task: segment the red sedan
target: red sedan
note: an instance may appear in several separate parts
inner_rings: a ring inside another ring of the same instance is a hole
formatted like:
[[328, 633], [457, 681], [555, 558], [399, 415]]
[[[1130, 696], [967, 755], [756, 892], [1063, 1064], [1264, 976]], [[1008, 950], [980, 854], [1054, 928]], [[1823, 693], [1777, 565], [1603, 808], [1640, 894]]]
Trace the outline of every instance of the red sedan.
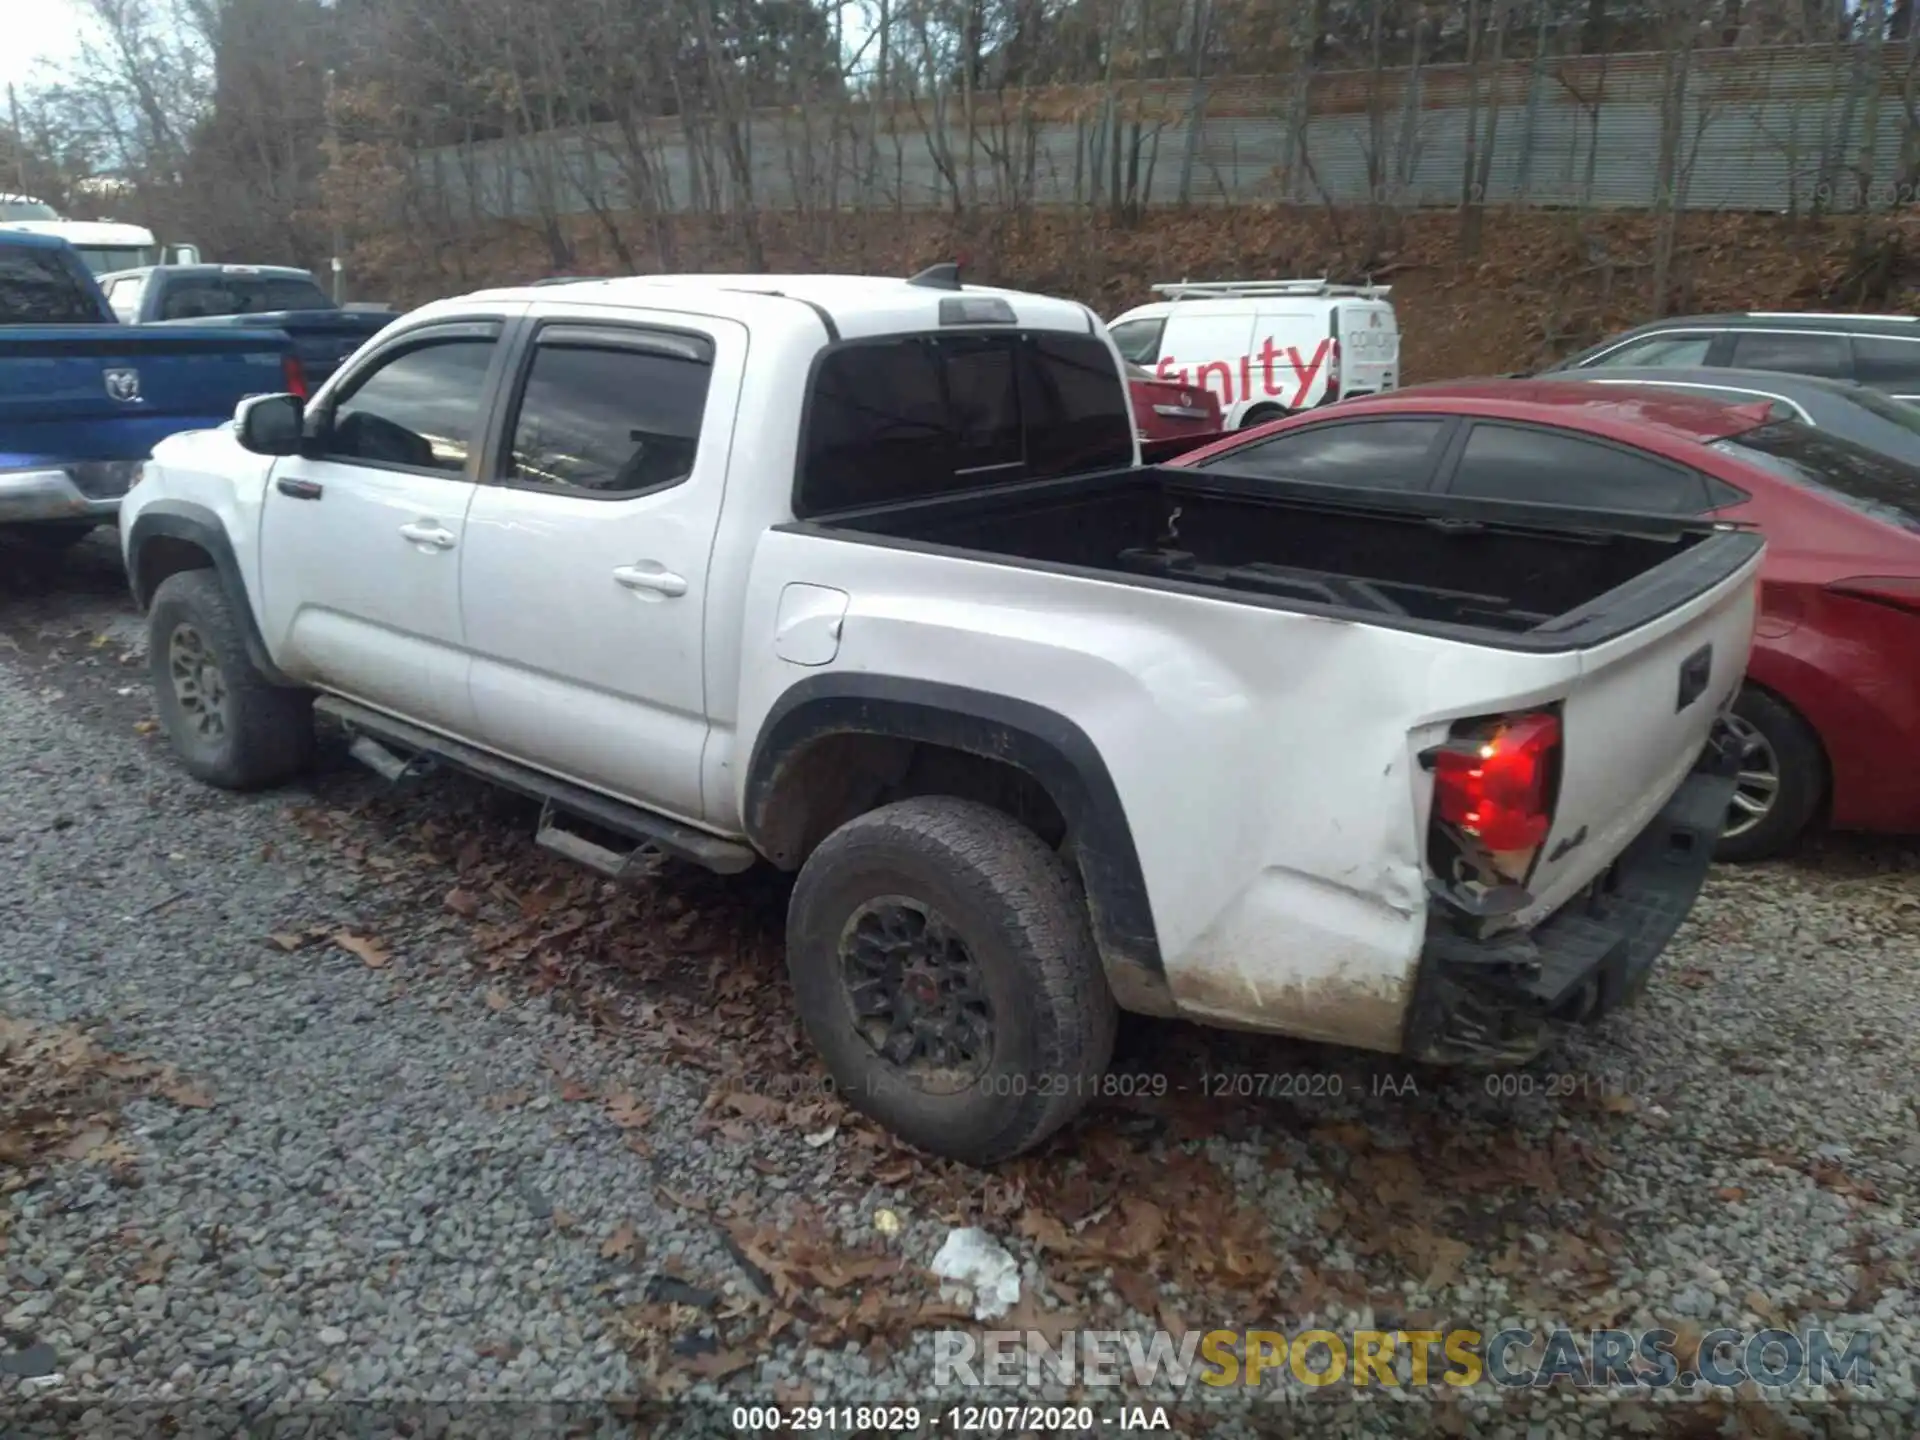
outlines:
[[1745, 750], [1742, 778], [1719, 851], [1724, 859], [1753, 859], [1782, 852], [1816, 817], [1847, 831], [1920, 832], [1920, 471], [1788, 418], [1763, 404], [1739, 404], [1669, 389], [1503, 379], [1423, 386], [1297, 415], [1184, 454], [1173, 465], [1371, 490], [1442, 493], [1531, 503], [1702, 516], [1756, 524], [1769, 540], [1754, 651], [1731, 722]]

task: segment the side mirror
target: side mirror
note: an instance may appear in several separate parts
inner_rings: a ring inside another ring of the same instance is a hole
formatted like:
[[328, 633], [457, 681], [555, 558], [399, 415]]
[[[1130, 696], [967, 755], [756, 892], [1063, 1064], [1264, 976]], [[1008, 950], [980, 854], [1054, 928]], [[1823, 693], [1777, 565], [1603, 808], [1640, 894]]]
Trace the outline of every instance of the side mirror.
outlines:
[[201, 257], [197, 246], [183, 244], [167, 247], [165, 263], [171, 265], [197, 265], [201, 263]]
[[299, 398], [290, 394], [275, 394], [245, 398], [237, 408], [234, 423], [239, 442], [247, 451], [268, 456], [290, 456], [299, 452], [304, 432], [303, 405]]

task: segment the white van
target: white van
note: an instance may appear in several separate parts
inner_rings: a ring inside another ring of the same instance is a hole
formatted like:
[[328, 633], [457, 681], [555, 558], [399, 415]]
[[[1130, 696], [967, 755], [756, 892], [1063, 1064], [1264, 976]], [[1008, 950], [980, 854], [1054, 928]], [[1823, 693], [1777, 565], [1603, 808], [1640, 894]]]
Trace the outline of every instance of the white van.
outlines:
[[1396, 314], [1387, 297], [1392, 287], [1332, 284], [1324, 279], [1161, 283], [1151, 288], [1165, 299], [1131, 309], [1108, 323], [1112, 337], [1124, 357], [1164, 378], [1210, 390], [1219, 398], [1227, 429], [1244, 428], [1333, 401], [1395, 389], [1399, 378], [1399, 334]]

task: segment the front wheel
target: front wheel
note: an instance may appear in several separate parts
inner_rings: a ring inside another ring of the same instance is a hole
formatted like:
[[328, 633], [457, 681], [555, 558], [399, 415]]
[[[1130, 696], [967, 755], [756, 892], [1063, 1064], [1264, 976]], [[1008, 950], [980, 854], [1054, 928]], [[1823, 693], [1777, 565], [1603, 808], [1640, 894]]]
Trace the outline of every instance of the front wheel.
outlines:
[[1286, 409], [1275, 405], [1260, 405], [1252, 408], [1243, 416], [1238, 429], [1247, 430], [1285, 418], [1289, 413]]
[[788, 918], [788, 963], [802, 1020], [844, 1099], [923, 1150], [977, 1165], [991, 1164], [1030, 1149], [1069, 1121], [1096, 1094], [1112, 1053], [1117, 1017], [1072, 870], [1062, 856], [1009, 816], [982, 804], [949, 797], [923, 797], [891, 804], [842, 825], [813, 852], [797, 877]]
[[290, 778], [307, 766], [315, 749], [311, 694], [271, 684], [248, 657], [241, 626], [214, 572], [202, 569], [172, 574], [156, 590], [149, 616], [149, 663], [160, 721], [185, 769], [204, 782], [233, 790], [258, 789]]
[[1806, 722], [1780, 699], [1749, 684], [1740, 691], [1726, 723], [1740, 762], [1727, 824], [1714, 853], [1721, 861], [1742, 862], [1771, 858], [1789, 849], [1811, 821], [1826, 791], [1826, 763], [1820, 742]]

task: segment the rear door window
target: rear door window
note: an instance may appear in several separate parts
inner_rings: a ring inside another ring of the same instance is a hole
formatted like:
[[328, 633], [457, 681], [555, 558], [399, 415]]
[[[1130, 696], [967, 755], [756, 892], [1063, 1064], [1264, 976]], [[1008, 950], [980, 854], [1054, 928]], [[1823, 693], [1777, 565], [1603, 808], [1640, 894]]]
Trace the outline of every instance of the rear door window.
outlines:
[[1920, 469], [1827, 432], [1792, 422], [1774, 422], [1714, 443], [1716, 449], [1737, 456], [1795, 484], [1833, 499], [1857, 512], [1920, 533]]
[[1852, 339], [1856, 378], [1864, 383], [1899, 394], [1920, 394], [1920, 335], [1913, 339], [1856, 335]]
[[1704, 512], [1713, 503], [1701, 475], [1657, 459], [1581, 437], [1547, 430], [1479, 422], [1473, 426], [1448, 489], [1451, 494], [1473, 498], [1644, 513], [1688, 514]]
[[1096, 337], [1061, 334], [994, 334], [990, 335], [924, 335], [846, 345], [822, 357], [809, 396], [795, 513], [801, 515], [914, 498], [991, 483], [1083, 473], [1130, 466], [1134, 458], [1132, 417], [1126, 386], [1111, 350]]
[[1735, 331], [1728, 361], [1729, 368], [1767, 370], [1833, 378], [1851, 378], [1852, 362], [1846, 338], [1842, 336], [1783, 332]]
[[712, 346], [703, 339], [675, 334], [652, 337], [637, 334], [569, 342], [563, 329], [557, 342], [541, 339], [528, 370], [514, 423], [505, 478], [518, 485], [558, 493], [617, 499], [660, 489], [686, 480], [694, 469], [712, 370]]
[[1376, 490], [1419, 492], [1429, 489], [1441, 440], [1451, 422], [1436, 418], [1388, 418], [1313, 425], [1241, 447], [1201, 463], [1193, 468], [1224, 474]]

